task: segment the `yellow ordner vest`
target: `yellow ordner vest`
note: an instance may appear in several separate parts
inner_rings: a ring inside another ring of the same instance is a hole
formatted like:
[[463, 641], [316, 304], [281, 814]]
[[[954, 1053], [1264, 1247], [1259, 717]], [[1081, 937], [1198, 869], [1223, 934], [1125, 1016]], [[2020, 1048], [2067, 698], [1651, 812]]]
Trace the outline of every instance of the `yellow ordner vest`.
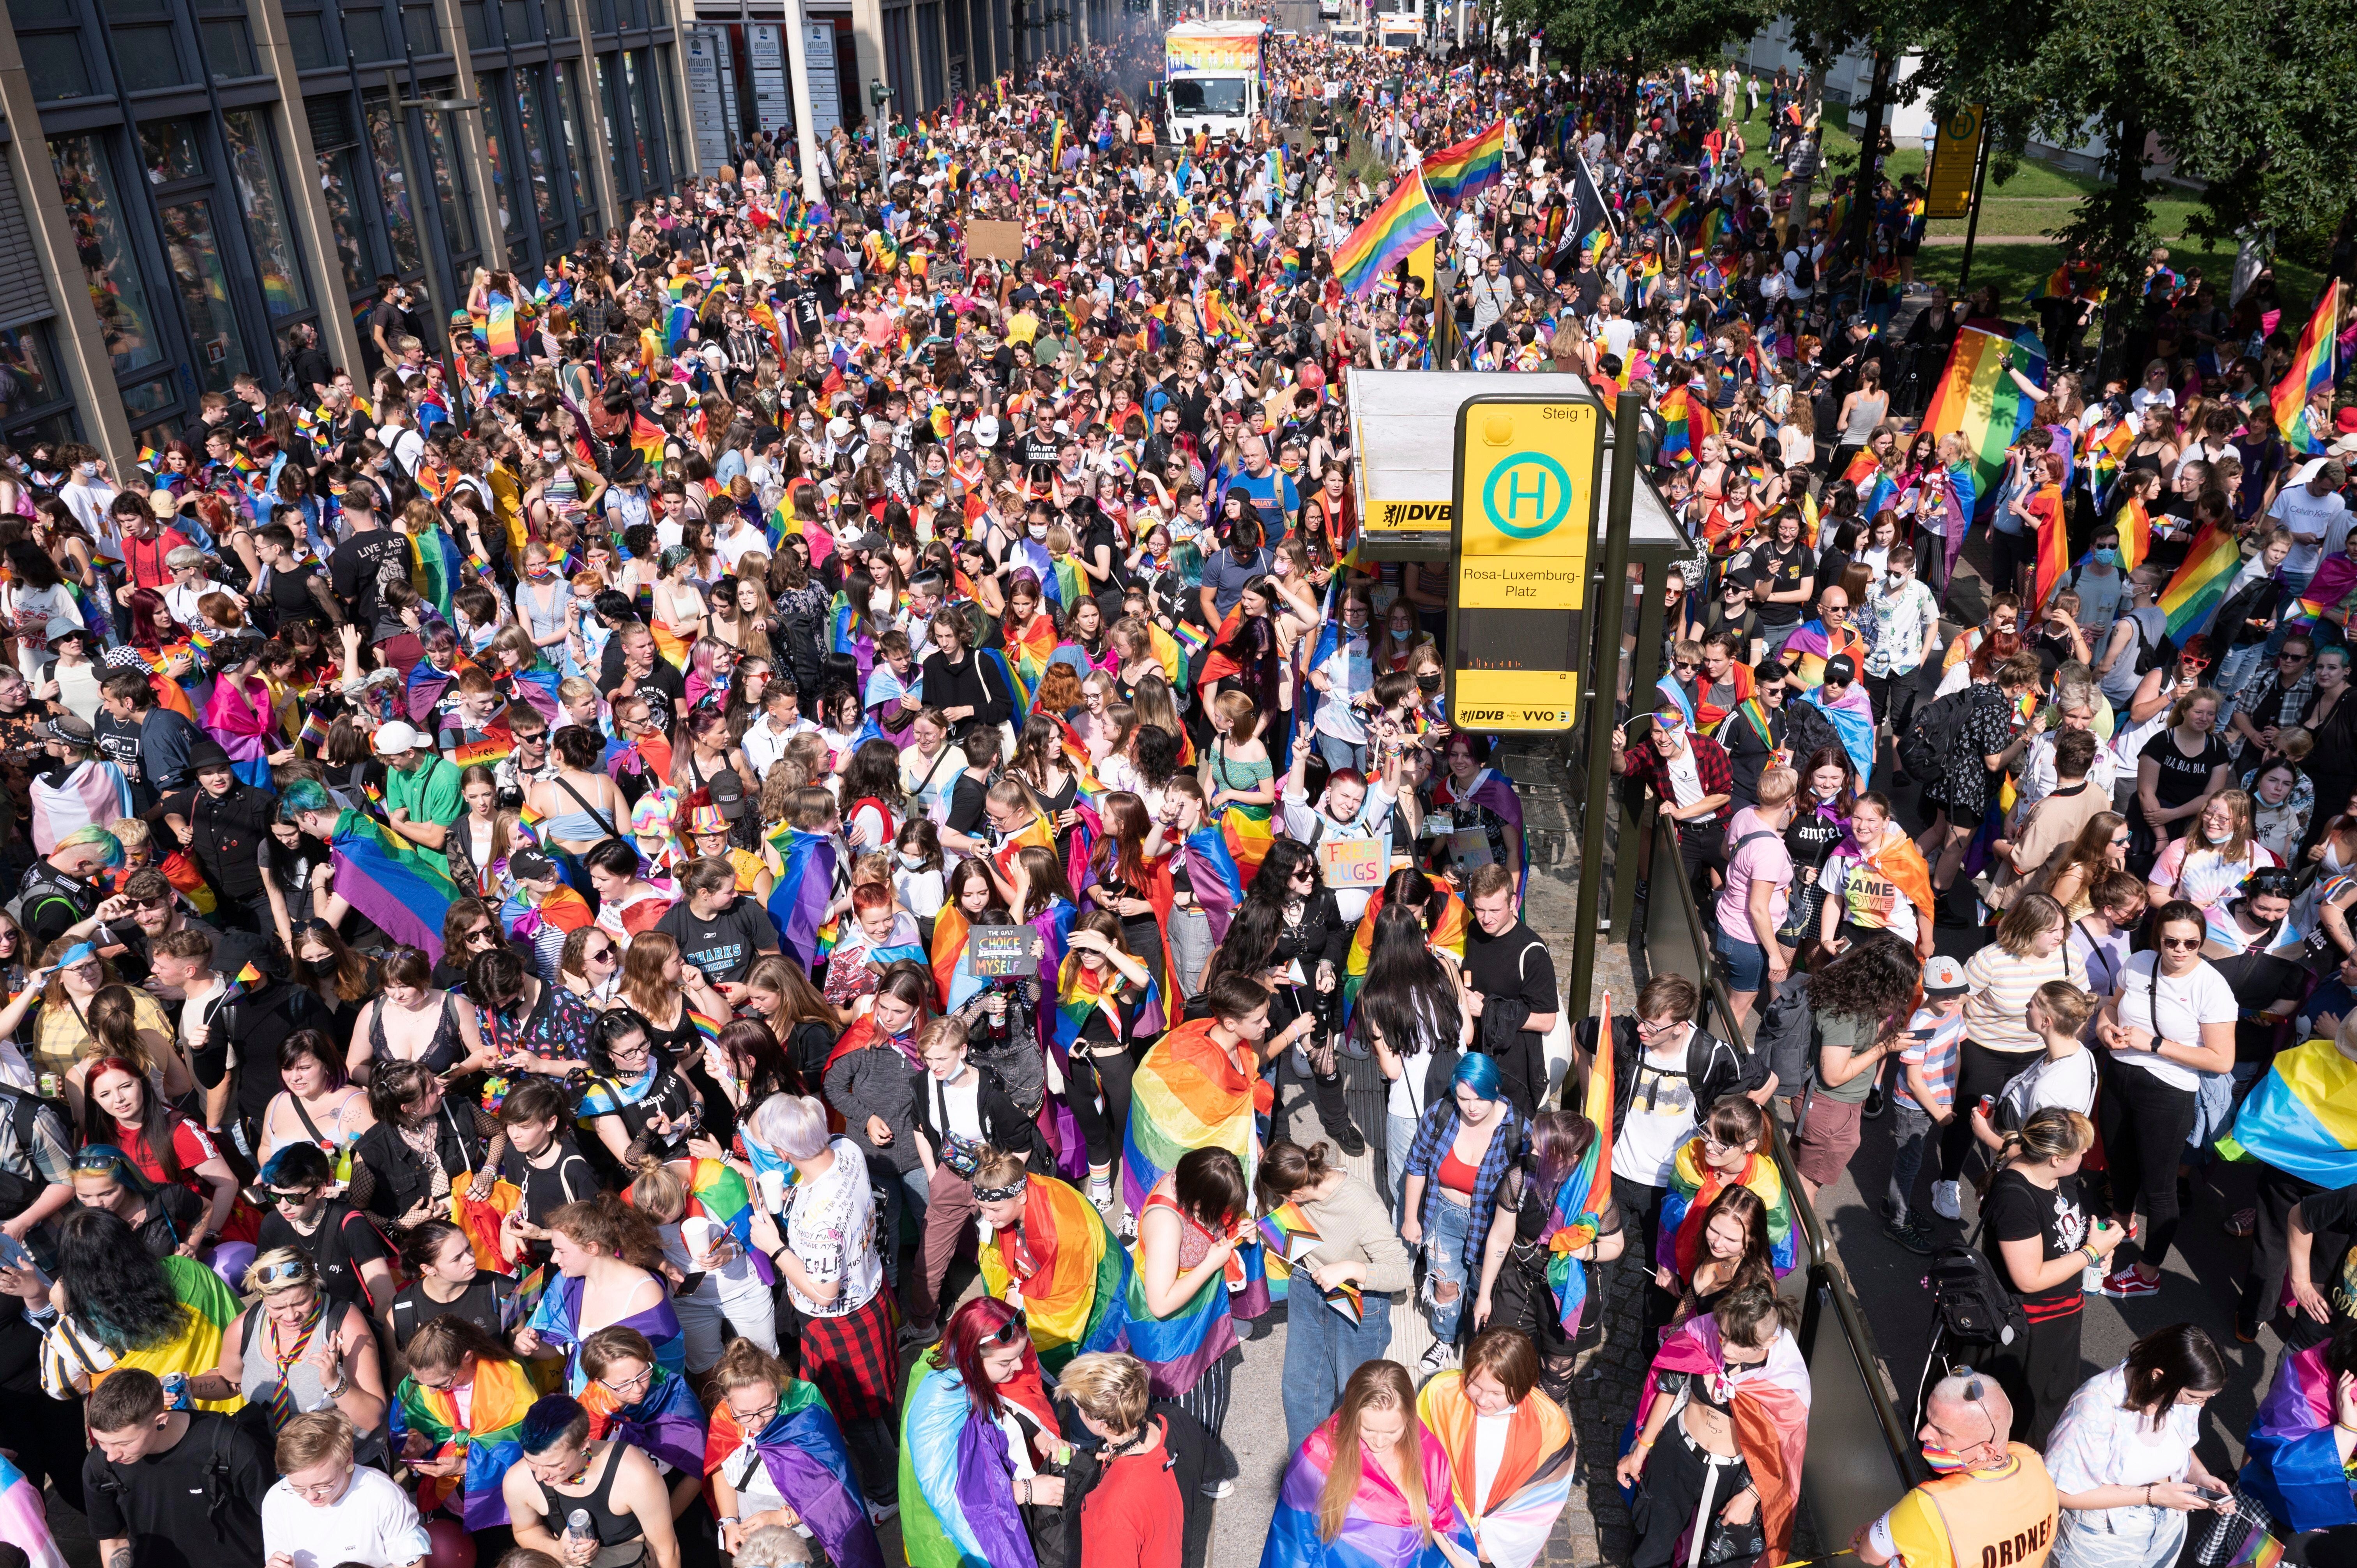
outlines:
[[2043, 1568], [2052, 1546], [2059, 1519], [2059, 1502], [2055, 1487], [2037, 1451], [2018, 1442], [2007, 1444], [2013, 1466], [2003, 1473], [1964, 1472], [1935, 1477], [1919, 1488], [1940, 1514], [1947, 1530], [1956, 1568]]

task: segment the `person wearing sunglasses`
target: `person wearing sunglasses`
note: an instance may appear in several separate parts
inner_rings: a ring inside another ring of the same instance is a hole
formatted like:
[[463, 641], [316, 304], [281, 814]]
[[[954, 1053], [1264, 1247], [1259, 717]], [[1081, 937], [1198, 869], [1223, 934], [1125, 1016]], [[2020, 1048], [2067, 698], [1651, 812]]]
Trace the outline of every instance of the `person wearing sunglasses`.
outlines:
[[266, 1207], [255, 1238], [258, 1251], [292, 1248], [307, 1257], [329, 1300], [361, 1304], [382, 1315], [390, 1308], [398, 1283], [393, 1268], [394, 1251], [385, 1236], [337, 1185], [337, 1165], [317, 1144], [294, 1143], [275, 1153], [259, 1174], [256, 1191]]
[[[942, 1341], [916, 1361], [904, 1428], [908, 1450], [899, 1493], [904, 1535], [945, 1537], [964, 1561], [985, 1560], [988, 1541], [1038, 1542], [1061, 1533], [1065, 1483], [1063, 1471], [1071, 1453], [1047, 1393], [1025, 1310], [993, 1296], [966, 1301], [946, 1323]], [[968, 1456], [978, 1447], [987, 1464], [977, 1476]]]
[[2156, 1294], [2178, 1224], [2177, 1166], [2200, 1113], [2200, 1074], [2231, 1071], [2241, 1005], [2226, 978], [2202, 955], [2210, 927], [2200, 907], [2180, 899], [2160, 905], [2152, 917], [2157, 950], [2131, 956], [2095, 1027], [2117, 1070], [2102, 1106], [2114, 1219], [2126, 1230], [2141, 1198], [2146, 1213], [2136, 1262], [2112, 1272], [2103, 1282], [2104, 1294], [2126, 1298]]
[[365, 1312], [352, 1303], [330, 1300], [308, 1255], [293, 1246], [264, 1250], [242, 1275], [243, 1289], [259, 1298], [223, 1330], [219, 1363], [212, 1371], [190, 1379], [189, 1392], [197, 1399], [219, 1401], [240, 1397], [268, 1412], [274, 1433], [298, 1412], [333, 1408], [341, 1411], [361, 1433], [373, 1434], [386, 1416], [387, 1402], [373, 1331]]

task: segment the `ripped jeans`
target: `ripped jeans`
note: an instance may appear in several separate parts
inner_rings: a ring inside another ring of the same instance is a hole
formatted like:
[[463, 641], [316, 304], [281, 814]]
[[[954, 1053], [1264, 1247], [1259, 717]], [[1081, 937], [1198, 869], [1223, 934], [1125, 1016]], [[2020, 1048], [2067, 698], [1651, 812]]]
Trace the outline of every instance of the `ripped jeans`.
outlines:
[[1442, 1344], [1455, 1343], [1472, 1281], [1466, 1262], [1473, 1215], [1471, 1206], [1451, 1201], [1450, 1195], [1441, 1194], [1430, 1206], [1431, 1219], [1425, 1230], [1423, 1242], [1426, 1266], [1423, 1294], [1431, 1310], [1433, 1335]]

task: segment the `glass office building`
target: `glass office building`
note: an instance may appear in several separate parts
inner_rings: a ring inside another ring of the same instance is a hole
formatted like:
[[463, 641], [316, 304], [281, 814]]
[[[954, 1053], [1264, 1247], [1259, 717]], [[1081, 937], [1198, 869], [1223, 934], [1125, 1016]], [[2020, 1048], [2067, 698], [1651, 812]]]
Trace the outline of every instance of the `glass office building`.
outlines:
[[275, 389], [290, 340], [307, 324], [333, 362], [364, 373], [375, 361], [363, 322], [380, 274], [391, 273], [448, 303], [462, 304], [477, 266], [509, 267], [528, 277], [578, 240], [623, 224], [634, 201], [669, 191], [690, 173], [674, 0], [5, 0], [0, 36], [0, 442], [73, 435], [123, 456], [195, 423], [199, 397], [246, 372]]

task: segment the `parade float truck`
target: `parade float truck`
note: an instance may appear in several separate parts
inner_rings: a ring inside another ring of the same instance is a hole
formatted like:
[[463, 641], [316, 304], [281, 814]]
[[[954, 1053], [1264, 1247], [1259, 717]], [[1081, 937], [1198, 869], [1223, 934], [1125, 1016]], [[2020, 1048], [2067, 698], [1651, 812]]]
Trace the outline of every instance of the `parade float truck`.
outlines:
[[1262, 49], [1265, 24], [1251, 22], [1188, 22], [1171, 27], [1166, 35], [1166, 70], [1164, 98], [1164, 135], [1169, 145], [1190, 145], [1200, 132], [1214, 144], [1232, 135], [1249, 138], [1262, 102]]

